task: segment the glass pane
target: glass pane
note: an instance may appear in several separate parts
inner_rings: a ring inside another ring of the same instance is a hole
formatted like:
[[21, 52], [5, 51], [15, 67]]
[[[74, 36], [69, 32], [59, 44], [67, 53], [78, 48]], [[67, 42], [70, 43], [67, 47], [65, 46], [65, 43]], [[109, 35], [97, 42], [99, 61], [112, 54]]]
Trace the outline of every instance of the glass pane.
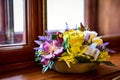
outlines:
[[14, 31], [17, 32], [23, 32], [25, 30], [23, 29], [24, 23], [24, 5], [23, 0], [13, 0], [13, 6], [14, 10], [13, 8], [14, 12], [13, 15], [14, 13]]
[[66, 29], [66, 21], [68, 25], [68, 28], [76, 28], [76, 26], [80, 26], [80, 23], [84, 23], [84, 0], [47, 0], [47, 29], [50, 30], [57, 30]]
[[24, 5], [24, 1], [26, 0], [13, 0], [13, 6], [14, 14], [13, 12], [14, 16], [14, 28], [15, 40], [14, 38], [16, 44], [17, 43], [23, 43], [24, 42], [23, 38], [24, 40], [24, 33], [25, 29], [24, 31], [25, 22], [24, 24], [25, 20], [25, 11], [24, 7], [25, 9]]
[[[0, 39], [0, 45], [16, 44], [17, 43], [25, 43], [25, 29], [24, 31], [25, 27], [25, 22], [24, 24], [25, 20], [25, 0], [7, 0], [5, 1], [3, 0], [5, 4], [4, 6], [6, 7], [1, 9], [6, 12], [3, 13], [5, 14], [0, 14], [0, 16], [6, 16], [1, 18], [3, 19], [1, 20], [4, 20], [0, 22], [2, 37], [0, 37], [1, 38], [3, 39]], [[1, 4], [0, 6], [2, 6]], [[0, 13], [2, 13], [1, 11]]]

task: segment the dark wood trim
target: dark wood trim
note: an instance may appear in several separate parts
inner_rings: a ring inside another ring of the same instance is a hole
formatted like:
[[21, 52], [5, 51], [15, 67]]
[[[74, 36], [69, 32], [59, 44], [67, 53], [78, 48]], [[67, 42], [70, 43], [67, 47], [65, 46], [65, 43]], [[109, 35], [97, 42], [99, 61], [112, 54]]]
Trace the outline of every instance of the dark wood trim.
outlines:
[[[26, 9], [27, 13], [26, 18], [26, 32], [25, 30], [26, 36], [26, 43], [21, 45], [20, 44], [18, 45], [14, 45], [6, 46], [2, 47], [4, 46], [0, 46], [0, 66], [3, 66], [7, 64], [11, 64], [18, 63], [22, 62], [29, 61], [33, 60], [34, 62], [34, 51], [33, 49], [35, 46], [34, 40], [37, 39], [38, 33], [37, 35], [38, 31], [37, 33], [38, 29], [38, 9], [37, 11], [38, 7], [37, 9], [38, 5], [37, 7], [38, 3], [38, 0], [26, 0], [27, 4]], [[41, 33], [42, 35], [42, 32], [38, 32]], [[40, 27], [42, 27], [41, 24]]]
[[84, 11], [85, 9], [84, 14], [85, 14], [84, 19], [85, 23], [84, 24], [89, 26], [91, 30], [93, 30], [98, 31], [97, 26], [98, 28], [98, 0], [85, 0], [84, 5], [84, 9], [85, 7]]
[[[27, 68], [31, 68], [37, 66], [35, 62], [36, 61], [26, 61], [24, 62], [16, 63], [12, 64], [8, 64], [6, 65], [0, 66], [0, 72], [4, 72], [16, 70], [21, 69]], [[16, 66], [17, 66], [17, 67], [16, 68]]]
[[119, 43], [120, 39], [120, 35], [106, 35], [108, 36], [103, 36], [103, 41], [106, 42], [110, 42], [110, 44], [108, 46], [109, 48], [115, 50], [116, 52], [120, 52], [120, 41]]
[[43, 15], [43, 33], [45, 36], [45, 30], [47, 30], [47, 0], [42, 0], [42, 4], [43, 4], [42, 6], [43, 8], [42, 7], [43, 11], [42, 9]]
[[45, 0], [38, 0], [38, 35], [36, 36], [41, 35], [43, 35], [43, 30], [44, 32], [43, 25], [44, 25], [43, 20], [43, 1]]

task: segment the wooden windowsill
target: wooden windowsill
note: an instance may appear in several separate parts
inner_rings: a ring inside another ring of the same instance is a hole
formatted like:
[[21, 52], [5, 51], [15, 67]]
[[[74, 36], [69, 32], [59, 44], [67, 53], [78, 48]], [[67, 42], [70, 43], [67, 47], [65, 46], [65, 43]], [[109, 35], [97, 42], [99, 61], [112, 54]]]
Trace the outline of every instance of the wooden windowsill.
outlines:
[[19, 70], [6, 72], [4, 72], [0, 73], [0, 80], [84, 80], [88, 79], [86, 80], [92, 80], [90, 79], [95, 80], [93, 79], [98, 80], [110, 80], [120, 75], [120, 65], [119, 61], [120, 57], [120, 52], [113, 54], [111, 54], [110, 62], [111, 60], [115, 65], [116, 63], [116, 67], [112, 67], [104, 65], [100, 65], [98, 69], [94, 71], [89, 72], [80, 74], [76, 73], [78, 74], [70, 74], [60, 73], [53, 70], [48, 70], [46, 73], [42, 74], [41, 71], [41, 67], [36, 66], [38, 67], [36, 67]]

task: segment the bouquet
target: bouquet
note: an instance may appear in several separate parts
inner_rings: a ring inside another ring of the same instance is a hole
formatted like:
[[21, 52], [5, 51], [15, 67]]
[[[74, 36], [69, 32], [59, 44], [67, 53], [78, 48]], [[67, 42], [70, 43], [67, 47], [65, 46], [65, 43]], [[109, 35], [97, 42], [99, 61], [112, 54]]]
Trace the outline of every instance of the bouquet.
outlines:
[[108, 61], [107, 61], [110, 57], [109, 52], [115, 52], [106, 47], [109, 43], [110, 42], [106, 42], [104, 43], [101, 36], [99, 36], [97, 35], [99, 34], [94, 31], [90, 31], [89, 27], [81, 25], [81, 27], [79, 27], [76, 29], [67, 29], [63, 31], [59, 31], [55, 32], [46, 31], [46, 35], [44, 36], [38, 36], [39, 40], [35, 40], [35, 44], [36, 43], [40, 46], [33, 48], [36, 50], [35, 54], [36, 56], [35, 61], [38, 61], [43, 67], [42, 71], [43, 73], [47, 71], [47, 69], [51, 69], [54, 64], [55, 61], [65, 61], [66, 65], [67, 63], [68, 68], [71, 68], [71, 64], [84, 63], [93, 63], [98, 64], [103, 63], [110, 66], [115, 66], [112, 62]]

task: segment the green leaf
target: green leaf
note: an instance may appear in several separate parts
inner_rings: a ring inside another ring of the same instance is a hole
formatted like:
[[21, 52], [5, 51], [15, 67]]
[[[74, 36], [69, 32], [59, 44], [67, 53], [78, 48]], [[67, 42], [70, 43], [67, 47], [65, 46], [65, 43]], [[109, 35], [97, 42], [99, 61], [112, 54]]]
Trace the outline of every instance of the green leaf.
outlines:
[[50, 61], [48, 65], [49, 68], [51, 69], [54, 63], [53, 61]]
[[100, 63], [99, 61], [93, 61], [93, 63], [97, 64], [101, 64]]
[[40, 53], [37, 51], [35, 51], [36, 56], [38, 54]]
[[39, 61], [39, 57], [37, 57], [36, 56], [35, 61]]
[[52, 40], [57, 40], [57, 35], [55, 34], [52, 35]]
[[35, 54], [36, 56], [40, 56], [41, 55], [41, 51], [36, 51]]
[[45, 73], [48, 69], [49, 67], [48, 66], [44, 66], [42, 69], [42, 73]]
[[65, 38], [65, 40], [63, 44], [64, 49], [70, 48], [69, 47], [68, 38]]
[[86, 57], [79, 56], [81, 57], [76, 57], [77, 61], [80, 63], [90, 63], [91, 62], [89, 58], [88, 60]]
[[105, 64], [109, 66], [116, 66], [116, 65], [109, 61], [102, 61], [101, 63]]
[[81, 31], [81, 29], [82, 28], [78, 27], [78, 30]]
[[44, 73], [50, 68], [51, 69], [54, 63], [53, 61], [50, 61], [47, 66], [43, 66], [42, 73]]

